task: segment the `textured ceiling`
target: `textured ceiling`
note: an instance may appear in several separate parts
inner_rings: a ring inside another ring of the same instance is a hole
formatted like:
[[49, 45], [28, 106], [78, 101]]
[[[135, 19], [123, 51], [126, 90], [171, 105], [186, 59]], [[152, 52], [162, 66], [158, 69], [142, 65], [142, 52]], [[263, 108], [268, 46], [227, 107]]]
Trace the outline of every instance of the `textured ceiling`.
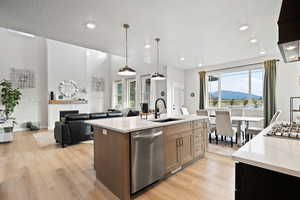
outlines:
[[[150, 62], [154, 62], [154, 37], [160, 37], [162, 64], [179, 68], [195, 68], [201, 62], [205, 65], [211, 65], [261, 56], [259, 52], [262, 48], [268, 53], [273, 53], [277, 47], [277, 22], [282, 0], [163, 0], [74, 0], [0, 0], [0, 26], [34, 34], [44, 37], [104, 51], [119, 55], [124, 55], [124, 33], [122, 27], [122, 23], [128, 23], [132, 26], [129, 30], [129, 56], [141, 56], [150, 55]], [[93, 30], [85, 29], [85, 22], [93, 21], [98, 26]], [[238, 31], [240, 24], [247, 24], [251, 27], [245, 32]], [[255, 37], [259, 40], [259, 44], [250, 44], [248, 39]], [[150, 43], [153, 47], [149, 49], [143, 48], [146, 43]], [[180, 57], [185, 57], [185, 62], [180, 61]]]

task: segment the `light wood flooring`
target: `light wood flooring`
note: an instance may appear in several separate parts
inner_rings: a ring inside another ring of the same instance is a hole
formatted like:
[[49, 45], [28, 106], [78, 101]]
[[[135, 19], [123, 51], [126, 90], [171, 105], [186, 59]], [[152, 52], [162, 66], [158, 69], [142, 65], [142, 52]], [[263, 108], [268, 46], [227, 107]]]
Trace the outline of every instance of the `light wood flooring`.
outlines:
[[[84, 143], [63, 148], [53, 144], [41, 147], [33, 136], [33, 132], [16, 132], [15, 139], [12, 143], [4, 144], [0, 144], [0, 200], [75, 200], [79, 199], [86, 200], [93, 199], [102, 200], [118, 199], [110, 192], [96, 179], [93, 167], [93, 144], [89, 143]], [[199, 200], [234, 200], [234, 163], [231, 158], [211, 153], [207, 153], [206, 157], [165, 180], [140, 196], [136, 199], [143, 200], [169, 200], [173, 199], [188, 200], [198, 199]]]

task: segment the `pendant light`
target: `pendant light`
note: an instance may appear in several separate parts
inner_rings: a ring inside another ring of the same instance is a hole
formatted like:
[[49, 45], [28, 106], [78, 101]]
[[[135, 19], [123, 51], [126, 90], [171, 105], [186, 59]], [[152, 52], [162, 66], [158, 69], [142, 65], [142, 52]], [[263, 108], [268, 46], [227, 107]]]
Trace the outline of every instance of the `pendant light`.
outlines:
[[136, 73], [135, 69], [132, 68], [128, 66], [128, 46], [127, 31], [129, 27], [129, 25], [128, 24], [124, 24], [123, 27], [125, 29], [126, 35], [126, 63], [125, 67], [120, 68], [118, 72], [118, 75], [125, 76], [129, 76], [136, 75]]
[[152, 80], [164, 80], [166, 79], [164, 75], [159, 73], [159, 43], [160, 39], [158, 38], [155, 39], [157, 43], [157, 71], [152, 74], [151, 77]]

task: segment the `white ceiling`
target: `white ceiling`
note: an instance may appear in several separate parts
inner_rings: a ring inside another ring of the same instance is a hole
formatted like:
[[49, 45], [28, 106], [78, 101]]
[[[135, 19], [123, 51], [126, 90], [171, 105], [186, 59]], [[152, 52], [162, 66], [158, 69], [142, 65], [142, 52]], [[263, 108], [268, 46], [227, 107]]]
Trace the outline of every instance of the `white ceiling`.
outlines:
[[[119, 55], [124, 55], [124, 32], [122, 28], [122, 23], [128, 23], [132, 26], [129, 30], [129, 56], [143, 56], [148, 53], [154, 54], [154, 37], [160, 37], [162, 63], [179, 68], [195, 68], [200, 61], [205, 65], [212, 65], [251, 58], [260, 56], [259, 52], [262, 47], [268, 53], [273, 53], [277, 48], [277, 22], [282, 0], [162, 0], [33, 0], [0, 0], [0, 26], [34, 34], [48, 38], [75, 44], [85, 47], [96, 49]], [[98, 26], [93, 30], [85, 29], [85, 22], [93, 21]], [[238, 31], [240, 24], [247, 24], [251, 27], [245, 32]], [[259, 44], [250, 44], [248, 39], [255, 37], [259, 40]], [[150, 42], [153, 47], [149, 50], [144, 49], [144, 45]], [[182, 56], [186, 58], [184, 62], [178, 60]]]

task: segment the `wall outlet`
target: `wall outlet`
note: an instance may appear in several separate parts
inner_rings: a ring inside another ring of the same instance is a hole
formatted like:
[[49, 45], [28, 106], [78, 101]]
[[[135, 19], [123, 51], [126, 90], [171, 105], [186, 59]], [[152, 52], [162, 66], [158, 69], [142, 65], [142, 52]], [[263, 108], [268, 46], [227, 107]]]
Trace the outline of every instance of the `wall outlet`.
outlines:
[[107, 135], [107, 130], [106, 129], [102, 129], [102, 133], [103, 135]]

